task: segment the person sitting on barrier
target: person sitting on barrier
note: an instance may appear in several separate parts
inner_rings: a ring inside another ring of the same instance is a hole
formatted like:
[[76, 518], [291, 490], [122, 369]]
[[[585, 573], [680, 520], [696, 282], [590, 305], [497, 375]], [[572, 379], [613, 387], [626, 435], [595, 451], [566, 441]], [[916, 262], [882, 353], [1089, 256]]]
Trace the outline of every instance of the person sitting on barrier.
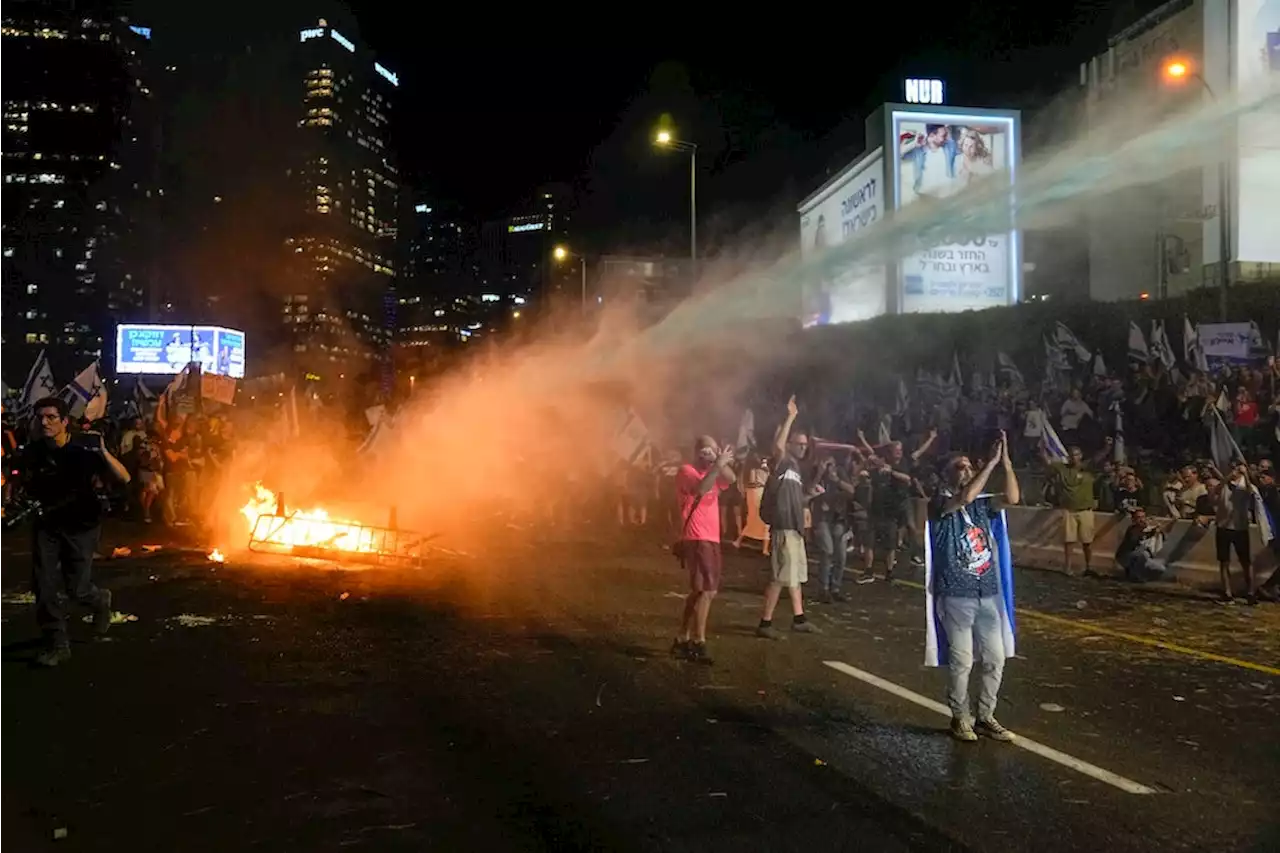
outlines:
[[1126, 579], [1137, 582], [1143, 582], [1162, 579], [1170, 573], [1165, 562], [1157, 558], [1164, 546], [1165, 535], [1177, 520], [1171, 520], [1164, 526], [1148, 517], [1145, 508], [1136, 507], [1130, 511], [1131, 523], [1116, 551], [1116, 563], [1123, 569]]
[[1122, 466], [1119, 470], [1119, 479], [1114, 491], [1115, 505], [1118, 512], [1131, 512], [1142, 505], [1142, 482], [1132, 468]]

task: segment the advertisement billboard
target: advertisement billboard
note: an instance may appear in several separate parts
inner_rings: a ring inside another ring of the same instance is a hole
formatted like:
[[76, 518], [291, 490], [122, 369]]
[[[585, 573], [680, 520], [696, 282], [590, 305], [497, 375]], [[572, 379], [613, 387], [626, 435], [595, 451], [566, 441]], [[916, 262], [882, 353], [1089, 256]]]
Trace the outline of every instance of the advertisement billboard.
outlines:
[[116, 371], [120, 374], [177, 375], [193, 360], [200, 364], [202, 372], [241, 378], [245, 375], [246, 340], [244, 332], [222, 327], [138, 324], [121, 324], [117, 326]]
[[1280, 106], [1276, 103], [1280, 90], [1280, 0], [1237, 0], [1233, 70], [1237, 88], [1243, 100], [1250, 101], [1269, 92], [1270, 100], [1241, 115], [1238, 130], [1238, 188], [1236, 228], [1236, 258], [1242, 262], [1280, 263], [1280, 205], [1276, 201], [1280, 196]]
[[[887, 126], [888, 143], [897, 149], [893, 177], [894, 210], [960, 195], [989, 177], [1013, 181], [1019, 157], [1019, 121], [1017, 112], [956, 108], [938, 110], [893, 108]], [[1011, 304], [1018, 300], [1020, 268], [1016, 232], [972, 236], [960, 242], [937, 245], [925, 251], [904, 256], [899, 263], [900, 311], [904, 313], [976, 310]]]
[[884, 218], [885, 179], [883, 149], [877, 149], [852, 164], [799, 205], [802, 260], [819, 266], [819, 272], [805, 279], [803, 321], [805, 327], [865, 320], [885, 313], [887, 307], [886, 273], [884, 264], [824, 263], [819, 259], [823, 250], [840, 244]]

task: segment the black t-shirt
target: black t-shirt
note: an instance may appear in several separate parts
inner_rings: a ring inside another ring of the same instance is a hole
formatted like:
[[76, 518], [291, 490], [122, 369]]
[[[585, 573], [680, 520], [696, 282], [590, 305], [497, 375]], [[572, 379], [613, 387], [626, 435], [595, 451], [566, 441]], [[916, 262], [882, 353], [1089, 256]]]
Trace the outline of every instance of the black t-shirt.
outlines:
[[905, 458], [897, 463], [891, 464], [889, 470], [876, 470], [872, 472], [873, 493], [871, 510], [873, 515], [883, 518], [896, 516], [908, 511], [911, 497], [911, 483], [900, 479], [895, 474], [911, 476], [910, 462]]
[[780, 531], [789, 530], [802, 532], [804, 528], [804, 480], [799, 466], [796, 460], [788, 455], [783, 457], [773, 469], [762, 496], [761, 509], [762, 519], [774, 530]]
[[38, 441], [21, 449], [15, 468], [19, 471], [25, 493], [42, 504], [43, 512], [38, 523], [43, 527], [67, 530], [86, 530], [100, 524], [102, 508], [98, 499], [96, 480], [105, 480], [108, 468], [101, 453], [70, 443], [57, 448], [44, 441]]

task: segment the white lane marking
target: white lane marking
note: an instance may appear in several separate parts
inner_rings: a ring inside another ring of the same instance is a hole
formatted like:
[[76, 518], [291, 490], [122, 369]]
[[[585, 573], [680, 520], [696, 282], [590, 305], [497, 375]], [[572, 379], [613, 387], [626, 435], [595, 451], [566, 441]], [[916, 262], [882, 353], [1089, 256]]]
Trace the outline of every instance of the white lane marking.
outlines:
[[[1157, 794], [1158, 790], [1134, 781], [1020, 735], [1011, 744], [1131, 794]], [[839, 661], [823, 661], [826, 666], [864, 682], [950, 719], [951, 713], [947, 706], [887, 680]]]

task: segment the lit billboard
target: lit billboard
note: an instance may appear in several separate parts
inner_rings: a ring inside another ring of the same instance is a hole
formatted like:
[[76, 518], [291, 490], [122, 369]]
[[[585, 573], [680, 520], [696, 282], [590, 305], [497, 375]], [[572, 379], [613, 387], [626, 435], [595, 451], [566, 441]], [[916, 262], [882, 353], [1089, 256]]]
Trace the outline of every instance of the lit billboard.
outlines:
[[1280, 263], [1280, 169], [1280, 46], [1280, 0], [1236, 0], [1234, 63], [1233, 76], [1242, 99], [1250, 102], [1258, 99], [1256, 108], [1242, 113], [1238, 129], [1238, 188], [1236, 228], [1236, 258], [1243, 262]]
[[[1017, 111], [951, 108], [941, 110], [893, 105], [886, 108], [886, 146], [896, 154], [895, 166], [890, 169], [894, 210], [960, 196], [991, 175], [1012, 182], [1018, 165], [1020, 121]], [[1019, 295], [1020, 266], [1017, 231], [972, 236], [959, 242], [941, 244], [902, 257], [898, 262], [899, 311], [904, 313], [976, 310], [1016, 303]]]
[[245, 334], [241, 331], [221, 327], [138, 324], [120, 324], [117, 328], [116, 355], [116, 372], [125, 374], [176, 375], [193, 361], [200, 364], [202, 372], [241, 378], [245, 377]]
[[804, 289], [803, 324], [809, 326], [860, 321], [885, 313], [887, 307], [886, 272], [882, 262], [868, 264], [823, 262], [819, 257], [824, 249], [839, 245], [885, 217], [885, 182], [883, 149], [876, 149], [853, 163], [799, 205], [801, 255], [807, 266], [816, 265], [819, 271], [807, 278]]

